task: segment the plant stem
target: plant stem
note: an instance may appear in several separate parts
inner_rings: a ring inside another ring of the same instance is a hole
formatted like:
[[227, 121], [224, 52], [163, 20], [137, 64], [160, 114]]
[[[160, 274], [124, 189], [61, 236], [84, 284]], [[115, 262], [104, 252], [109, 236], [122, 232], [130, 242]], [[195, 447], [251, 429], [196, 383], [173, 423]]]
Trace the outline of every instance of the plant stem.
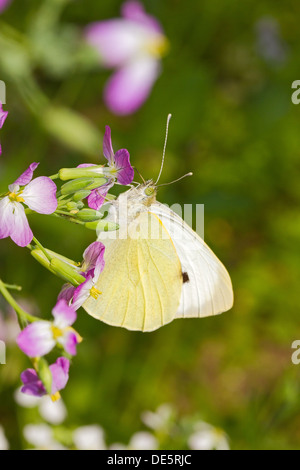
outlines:
[[55, 210], [57, 211], [53, 214], [50, 214], [57, 217], [64, 218], [64, 220], [67, 220], [73, 223], [81, 225], [85, 225], [85, 222], [83, 222], [77, 219], [73, 218], [71, 214], [67, 212], [59, 210]]
[[20, 286], [15, 285], [11, 284], [3, 283], [5, 287], [6, 288], [10, 290], [14, 290], [21, 291], [22, 289], [22, 287]]
[[51, 176], [48, 177], [52, 180], [59, 179], [59, 174], [55, 174]]
[[31, 315], [21, 308], [20, 306], [11, 295], [7, 289], [5, 284], [0, 278], [0, 291], [3, 296], [7, 302], [11, 305], [16, 312], [18, 317], [19, 323], [21, 328], [25, 327], [27, 323], [27, 321], [32, 322], [37, 320], [39, 319]]
[[49, 261], [51, 262], [52, 258], [51, 257], [48, 253], [47, 251], [38, 240], [34, 237], [33, 236], [33, 240], [35, 243], [40, 249], [44, 254]]

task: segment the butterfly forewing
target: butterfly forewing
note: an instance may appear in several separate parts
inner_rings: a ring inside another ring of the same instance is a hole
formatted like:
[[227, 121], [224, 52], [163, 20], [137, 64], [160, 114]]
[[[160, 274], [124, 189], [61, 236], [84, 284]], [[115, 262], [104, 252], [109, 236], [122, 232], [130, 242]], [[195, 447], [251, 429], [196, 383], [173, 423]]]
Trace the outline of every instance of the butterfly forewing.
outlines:
[[230, 277], [225, 267], [212, 251], [198, 235], [175, 213], [166, 206], [157, 202], [148, 209], [159, 217], [171, 237], [181, 262], [182, 269], [183, 285], [180, 303], [175, 318], [204, 317], [218, 314], [228, 310], [232, 307], [233, 301], [233, 292]]
[[90, 297], [83, 306], [89, 314], [111, 325], [124, 327], [130, 330], [152, 331], [168, 323], [174, 319], [179, 305], [182, 287], [182, 272], [180, 260], [173, 243], [168, 233], [157, 216], [148, 212], [142, 212], [134, 221], [129, 224], [127, 236], [113, 240], [103, 240], [106, 246], [105, 257], [105, 268], [100, 276], [96, 288], [102, 292], [97, 299]]

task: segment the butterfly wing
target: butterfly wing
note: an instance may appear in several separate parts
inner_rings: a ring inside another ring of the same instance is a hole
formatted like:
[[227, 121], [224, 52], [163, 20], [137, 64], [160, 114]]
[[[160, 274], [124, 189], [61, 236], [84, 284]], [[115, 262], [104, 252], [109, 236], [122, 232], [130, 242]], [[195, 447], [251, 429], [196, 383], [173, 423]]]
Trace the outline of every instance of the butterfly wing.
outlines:
[[92, 296], [84, 303], [83, 307], [90, 315], [111, 325], [124, 327], [130, 330], [152, 331], [168, 323], [174, 319], [180, 300], [182, 285], [181, 264], [171, 238], [156, 215], [143, 211], [128, 227], [128, 236], [123, 238], [119, 237], [114, 240], [102, 240], [106, 246], [105, 255], [105, 268], [101, 274], [96, 286], [102, 293], [96, 300]]
[[230, 277], [225, 267], [206, 244], [177, 214], [161, 203], [156, 202], [150, 206], [149, 210], [158, 216], [170, 235], [175, 247], [181, 262], [183, 277], [183, 284], [180, 304], [175, 318], [204, 317], [218, 314], [228, 310], [233, 306], [233, 291]]

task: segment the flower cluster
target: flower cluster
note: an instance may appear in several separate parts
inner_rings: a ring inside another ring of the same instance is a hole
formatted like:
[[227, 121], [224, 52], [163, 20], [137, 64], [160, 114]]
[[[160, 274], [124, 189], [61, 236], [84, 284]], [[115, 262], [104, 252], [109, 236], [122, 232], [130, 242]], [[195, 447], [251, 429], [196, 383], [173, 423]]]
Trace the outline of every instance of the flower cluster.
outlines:
[[[9, 237], [20, 247], [28, 247], [33, 257], [53, 273], [67, 282], [63, 287], [56, 304], [52, 311], [53, 320], [40, 319], [29, 314], [13, 301], [7, 291], [11, 286], [4, 284], [0, 279], [0, 291], [16, 310], [21, 328], [16, 341], [20, 349], [32, 360], [33, 368], [26, 369], [21, 375], [23, 386], [21, 390], [25, 394], [39, 397], [50, 395], [54, 401], [61, 397], [59, 393], [66, 385], [69, 377], [70, 360], [76, 353], [77, 345], [83, 340], [72, 326], [78, 317], [76, 311], [90, 296], [97, 298], [102, 294], [97, 286], [98, 279], [105, 266], [104, 258], [105, 246], [99, 241], [94, 242], [83, 252], [83, 261], [78, 263], [43, 247], [34, 235], [29, 225], [27, 214], [36, 213], [65, 218], [72, 222], [82, 224], [88, 228], [95, 229], [103, 217], [99, 210], [107, 198], [108, 202], [112, 197], [108, 193], [115, 183], [128, 186], [134, 178], [134, 171], [131, 165], [129, 152], [125, 149], [114, 152], [112, 144], [110, 127], [106, 125], [103, 143], [103, 153], [108, 165], [81, 164], [76, 168], [61, 169], [57, 174], [50, 177], [42, 176], [33, 179], [33, 175], [39, 164], [34, 162], [8, 188], [8, 192], [0, 194], [0, 240]], [[54, 348], [59, 349], [61, 355], [50, 366], [45, 358]], [[53, 180], [60, 179], [63, 183], [59, 190]], [[0, 115], [0, 123], [3, 125], [7, 112]], [[114, 230], [116, 225], [112, 224]], [[103, 223], [107, 224], [104, 218]]]
[[122, 17], [90, 24], [85, 31], [86, 40], [95, 48], [99, 55], [99, 59], [105, 67], [117, 69], [109, 80], [104, 90], [104, 99], [109, 109], [117, 115], [126, 115], [135, 112], [145, 101], [149, 95], [154, 84], [160, 73], [160, 64], [161, 58], [168, 49], [168, 42], [158, 21], [144, 11], [142, 4], [135, 0], [129, 0], [122, 5]]
[[[53, 402], [47, 397], [38, 400], [34, 397], [21, 394], [18, 389], [15, 393], [15, 399], [18, 405], [24, 408], [38, 408], [38, 412], [44, 421], [37, 424], [28, 424], [24, 427], [23, 432], [26, 441], [35, 449], [47, 449], [52, 450], [56, 449], [99, 450], [147, 450], [168, 449], [215, 450], [229, 450], [229, 439], [224, 431], [195, 417], [189, 416], [179, 417], [174, 407], [169, 404], [161, 404], [156, 411], [146, 411], [142, 413], [142, 420], [148, 429], [136, 431], [129, 439], [128, 443], [115, 442], [108, 445], [105, 430], [98, 424], [93, 424], [77, 427], [71, 430], [63, 424], [67, 416], [67, 410], [63, 401]], [[4, 438], [3, 449], [8, 447], [8, 443], [2, 432]], [[55, 433], [55, 425], [59, 425], [59, 434]], [[1, 426], [0, 428], [0, 450], [1, 448]]]
[[98, 188], [93, 189], [87, 198], [89, 207], [96, 210], [100, 209], [104, 202], [108, 192], [113, 186], [115, 181], [122, 185], [128, 185], [132, 182], [134, 175], [134, 171], [130, 163], [130, 155], [127, 149], [120, 149], [115, 153], [112, 146], [111, 135], [111, 130], [109, 126], [106, 126], [103, 142], [103, 153], [108, 162], [108, 168], [98, 167], [92, 164], [82, 164], [77, 167], [80, 168], [89, 168], [92, 175], [93, 173], [108, 177], [108, 181], [103, 185]]
[[0, 239], [10, 237], [15, 243], [21, 247], [27, 246], [33, 240], [33, 234], [30, 228], [25, 212], [24, 205], [33, 211], [42, 214], [50, 214], [54, 213], [57, 207], [56, 191], [57, 189], [55, 184], [49, 177], [39, 177], [33, 180], [33, 173], [40, 163], [32, 163], [24, 173], [12, 184], [8, 186], [9, 191], [0, 201]]
[[97, 299], [101, 293], [95, 286], [102, 271], [103, 271], [105, 264], [104, 257], [105, 247], [102, 242], [96, 241], [89, 246], [85, 251], [83, 255], [83, 260], [80, 273], [86, 280], [77, 287], [73, 286], [69, 283], [64, 285], [59, 295], [58, 300], [64, 299], [66, 301], [71, 304], [74, 310], [78, 310], [78, 308], [82, 306], [86, 299], [91, 296]]

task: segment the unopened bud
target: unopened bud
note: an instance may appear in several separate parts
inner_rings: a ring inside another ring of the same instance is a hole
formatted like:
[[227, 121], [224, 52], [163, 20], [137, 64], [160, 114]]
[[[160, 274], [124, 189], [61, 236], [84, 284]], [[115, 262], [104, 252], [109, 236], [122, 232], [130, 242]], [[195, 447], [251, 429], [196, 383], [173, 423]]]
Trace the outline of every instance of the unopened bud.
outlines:
[[36, 359], [35, 364], [39, 378], [40, 378], [48, 394], [51, 395], [52, 391], [52, 374], [49, 368], [49, 366], [46, 360], [42, 357]]
[[91, 209], [82, 209], [77, 213], [76, 218], [82, 221], [87, 222], [91, 222], [99, 220], [102, 216], [103, 215], [101, 212]]
[[87, 190], [82, 190], [77, 192], [73, 195], [73, 199], [75, 202], [80, 201], [81, 201], [86, 198], [91, 194], [91, 191]]
[[116, 224], [115, 223], [103, 220], [99, 220], [101, 221], [87, 222], [85, 225], [85, 227], [91, 230], [97, 230], [97, 233], [105, 231], [111, 231], [118, 230], [119, 226]]
[[105, 178], [95, 178], [92, 184], [89, 185], [86, 189], [92, 190], [100, 187], [107, 183], [107, 179]]
[[[37, 248], [33, 250], [32, 249], [31, 254], [39, 263], [50, 271], [54, 274], [56, 274], [52, 268], [49, 260], [43, 252], [38, 248]], [[59, 259], [68, 264], [75, 267], [76, 268], [78, 265], [76, 262], [48, 249], [46, 249], [46, 251], [51, 259], [55, 258]]]
[[70, 202], [66, 204], [67, 209], [70, 211], [78, 210], [78, 207], [76, 202]]
[[61, 190], [61, 194], [63, 195], [75, 193], [80, 190], [85, 189], [91, 184], [94, 182], [94, 178], [80, 178], [73, 180], [69, 181], [63, 185], [62, 184]]
[[59, 178], [64, 181], [76, 179], [81, 178], [85, 178], [94, 177], [98, 175], [99, 177], [105, 174], [105, 169], [101, 166], [95, 166], [97, 165], [89, 167], [71, 168], [64, 168], [59, 171]]
[[57, 258], [53, 258], [51, 261], [50, 266], [55, 274], [59, 277], [75, 286], [77, 286], [81, 284], [86, 280], [84, 276], [81, 275], [76, 267], [69, 264]]

